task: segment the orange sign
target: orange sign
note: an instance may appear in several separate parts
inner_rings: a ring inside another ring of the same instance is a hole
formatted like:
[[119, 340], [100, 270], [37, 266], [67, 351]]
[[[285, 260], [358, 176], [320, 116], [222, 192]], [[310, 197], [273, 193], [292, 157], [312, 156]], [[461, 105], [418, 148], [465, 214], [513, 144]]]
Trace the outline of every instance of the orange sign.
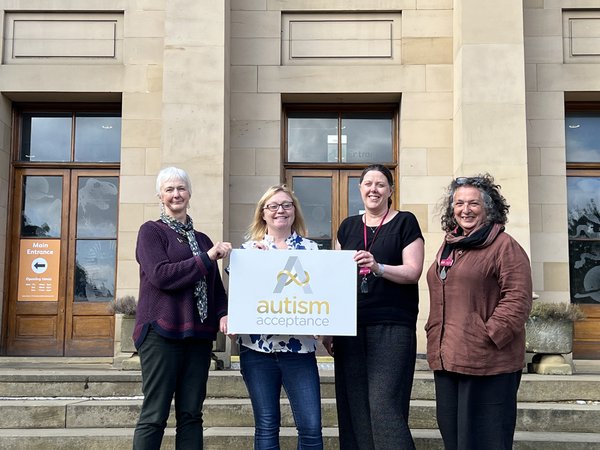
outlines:
[[60, 263], [60, 239], [21, 239], [20, 244], [19, 267], [19, 280], [17, 297], [18, 301], [58, 301], [58, 286]]

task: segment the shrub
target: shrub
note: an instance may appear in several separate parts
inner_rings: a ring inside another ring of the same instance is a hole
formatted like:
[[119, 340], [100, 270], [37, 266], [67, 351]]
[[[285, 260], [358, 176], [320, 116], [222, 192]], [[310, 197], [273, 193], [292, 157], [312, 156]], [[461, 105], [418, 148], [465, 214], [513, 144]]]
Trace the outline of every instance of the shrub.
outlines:
[[530, 318], [571, 321], [578, 321], [584, 319], [585, 315], [581, 309], [577, 304], [561, 302], [548, 302], [534, 301], [532, 307], [530, 314]]
[[137, 303], [135, 297], [130, 295], [117, 298], [111, 302], [111, 308], [113, 313], [128, 315], [133, 317], [136, 313]]

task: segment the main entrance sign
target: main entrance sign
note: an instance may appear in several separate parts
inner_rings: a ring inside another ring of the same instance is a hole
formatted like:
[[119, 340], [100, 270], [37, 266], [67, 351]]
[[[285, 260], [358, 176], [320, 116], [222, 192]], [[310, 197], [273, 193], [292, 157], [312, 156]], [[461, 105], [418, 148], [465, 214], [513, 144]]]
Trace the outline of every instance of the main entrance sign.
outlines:
[[58, 286], [60, 263], [60, 239], [23, 239], [20, 241], [18, 283], [18, 292], [17, 297], [18, 301], [50, 301], [54, 302], [58, 301]]

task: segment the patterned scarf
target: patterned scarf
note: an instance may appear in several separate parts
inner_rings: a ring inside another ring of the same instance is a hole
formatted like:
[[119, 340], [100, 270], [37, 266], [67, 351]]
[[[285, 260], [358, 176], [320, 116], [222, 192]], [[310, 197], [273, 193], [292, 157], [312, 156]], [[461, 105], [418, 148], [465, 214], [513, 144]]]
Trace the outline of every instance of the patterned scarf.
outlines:
[[[161, 211], [160, 219], [172, 229], [180, 235], [186, 238], [188, 242], [193, 255], [198, 257], [201, 253], [195, 236], [192, 218], [186, 215], [187, 220], [186, 225]], [[206, 277], [204, 277], [195, 285], [194, 294], [201, 322], [203, 322], [207, 317], [208, 301]]]

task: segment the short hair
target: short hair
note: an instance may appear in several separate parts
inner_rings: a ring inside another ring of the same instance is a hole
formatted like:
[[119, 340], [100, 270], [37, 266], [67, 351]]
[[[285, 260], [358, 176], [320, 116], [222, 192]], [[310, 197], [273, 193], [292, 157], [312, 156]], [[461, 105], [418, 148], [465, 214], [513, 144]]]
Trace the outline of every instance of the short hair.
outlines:
[[156, 194], [160, 197], [160, 190], [163, 184], [168, 181], [177, 180], [181, 180], [185, 184], [188, 191], [191, 196], [192, 192], [192, 188], [191, 181], [188, 175], [185, 170], [179, 168], [173, 167], [168, 167], [161, 170], [158, 174], [156, 180]]
[[508, 214], [510, 206], [500, 192], [500, 185], [495, 184], [493, 176], [488, 173], [485, 173], [470, 177], [459, 177], [454, 179], [449, 185], [445, 196], [443, 200], [441, 221], [442, 229], [447, 232], [453, 231], [458, 225], [454, 216], [454, 194], [458, 188], [467, 186], [476, 188], [480, 191], [486, 213], [486, 223], [494, 223], [503, 225], [508, 222]]
[[[366, 174], [370, 171], [377, 171], [382, 173], [386, 178], [391, 189], [393, 194], [394, 181], [392, 173], [389, 168], [381, 164], [371, 164], [364, 169], [360, 175], [359, 184], [362, 184], [364, 178]], [[392, 203], [391, 195], [388, 199], [388, 207], [390, 207]]]
[[248, 228], [245, 238], [249, 240], [262, 240], [267, 232], [267, 225], [263, 217], [263, 211], [269, 199], [279, 192], [283, 192], [290, 196], [294, 205], [295, 211], [295, 219], [291, 226], [291, 230], [301, 236], [306, 236], [307, 230], [300, 203], [293, 191], [284, 184], [270, 186], [259, 200], [255, 208], [253, 219]]

